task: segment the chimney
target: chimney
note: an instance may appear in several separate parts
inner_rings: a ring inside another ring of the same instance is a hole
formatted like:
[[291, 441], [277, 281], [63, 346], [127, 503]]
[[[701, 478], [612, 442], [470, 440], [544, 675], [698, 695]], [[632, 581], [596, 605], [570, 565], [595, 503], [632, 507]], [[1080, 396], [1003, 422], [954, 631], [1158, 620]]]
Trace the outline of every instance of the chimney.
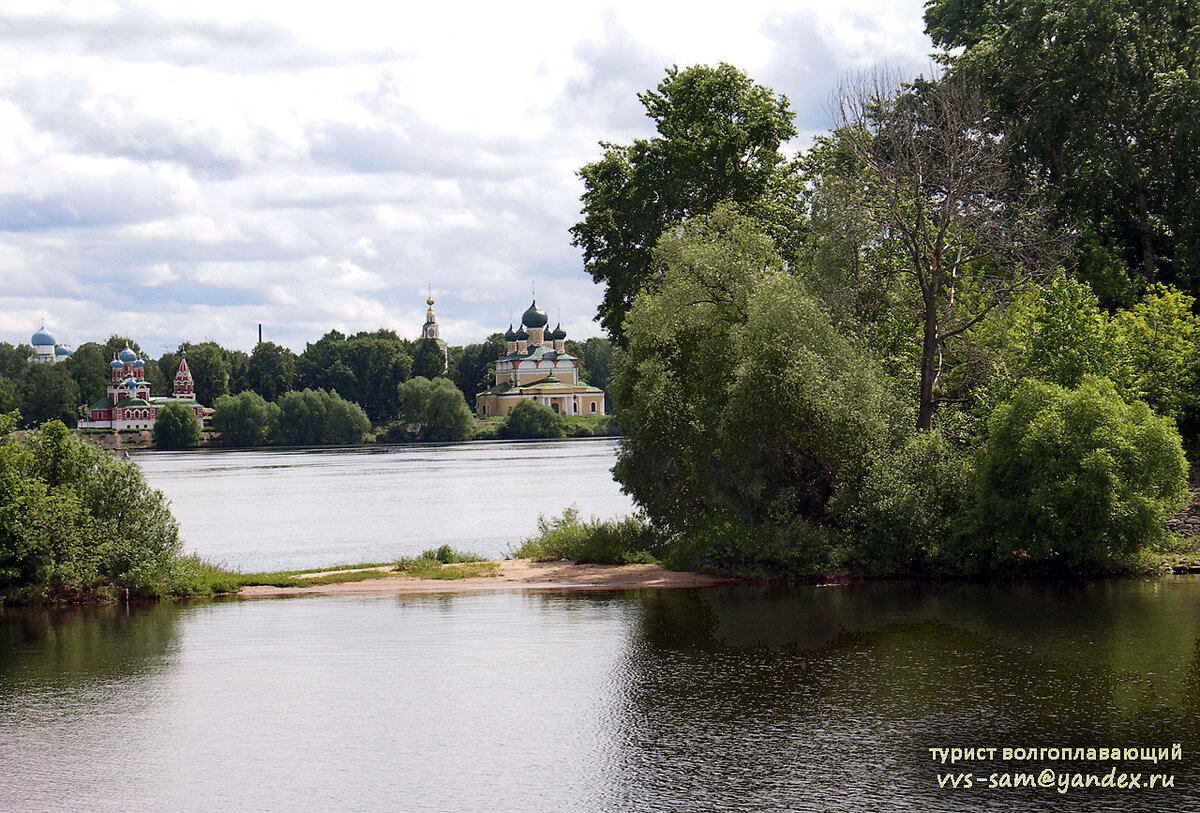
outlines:
[[260, 322], [258, 325], [258, 344], [261, 344], [263, 340], [262, 335], [262, 325]]

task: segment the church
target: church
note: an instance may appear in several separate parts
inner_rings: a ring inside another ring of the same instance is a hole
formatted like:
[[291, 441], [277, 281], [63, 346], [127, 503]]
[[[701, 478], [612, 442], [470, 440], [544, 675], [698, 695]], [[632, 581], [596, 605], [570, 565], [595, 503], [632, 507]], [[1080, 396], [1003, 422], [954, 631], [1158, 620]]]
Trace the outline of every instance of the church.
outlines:
[[603, 390], [578, 382], [579, 360], [565, 351], [566, 333], [560, 324], [550, 331], [546, 312], [538, 307], [536, 297], [522, 316], [520, 329], [514, 331], [511, 324], [505, 334], [506, 354], [495, 362], [495, 385], [476, 396], [476, 415], [481, 418], [504, 416], [521, 399], [531, 400], [544, 405], [563, 415], [586, 415], [595, 416], [604, 414], [605, 394]]
[[202, 426], [207, 426], [211, 421], [213, 410], [200, 404], [195, 400], [193, 379], [187, 364], [185, 349], [180, 351], [180, 363], [174, 379], [172, 397], [151, 397], [149, 384], [144, 377], [145, 362], [127, 345], [109, 364], [110, 378], [106, 396], [89, 407], [87, 420], [81, 420], [77, 425], [82, 429], [140, 430], [153, 428], [157, 420], [159, 409], [168, 402], [178, 402], [190, 407], [195, 413]]

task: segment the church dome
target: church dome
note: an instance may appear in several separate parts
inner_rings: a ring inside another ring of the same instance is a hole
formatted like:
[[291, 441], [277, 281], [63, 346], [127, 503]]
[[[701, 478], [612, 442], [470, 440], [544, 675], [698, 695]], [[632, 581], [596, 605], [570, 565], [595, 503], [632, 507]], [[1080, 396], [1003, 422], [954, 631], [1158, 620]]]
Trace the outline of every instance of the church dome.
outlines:
[[122, 362], [134, 362], [137, 358], [136, 353], [127, 345], [120, 353], [119, 357]]
[[144, 360], [138, 359], [133, 363], [133, 367], [138, 368], [144, 368], [145, 364]]
[[118, 359], [114, 358], [109, 364], [110, 368], [115, 369], [120, 369], [124, 366], [122, 362]]
[[562, 329], [560, 322], [554, 330], [551, 335], [554, 340], [565, 340], [566, 336], [567, 336], [566, 331]]
[[59, 357], [70, 357], [74, 351], [70, 347], [64, 344], [65, 345], [59, 345], [55, 347], [55, 355]]
[[506, 341], [511, 342], [516, 341], [516, 333], [513, 329], [511, 323], [504, 335]]
[[57, 343], [55, 338], [43, 325], [31, 338], [31, 344], [35, 347], [53, 347]]
[[523, 325], [514, 333], [515, 340], [519, 341], [523, 341], [528, 339], [528, 334]]
[[548, 323], [548, 315], [538, 307], [535, 299], [522, 316], [522, 324], [527, 327], [532, 328], [544, 328]]

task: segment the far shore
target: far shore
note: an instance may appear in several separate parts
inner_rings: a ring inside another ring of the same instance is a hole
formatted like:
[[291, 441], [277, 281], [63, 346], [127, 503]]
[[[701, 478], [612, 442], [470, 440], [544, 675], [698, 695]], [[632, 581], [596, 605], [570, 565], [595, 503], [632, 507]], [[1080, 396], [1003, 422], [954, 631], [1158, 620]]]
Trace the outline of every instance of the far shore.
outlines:
[[619, 565], [579, 564], [572, 562], [535, 562], [528, 560], [501, 560], [496, 569], [482, 575], [456, 580], [423, 579], [399, 575], [308, 587], [279, 587], [260, 585], [244, 587], [235, 596], [246, 598], [267, 598], [312, 595], [371, 595], [468, 592], [506, 590], [558, 590], [587, 591], [694, 588], [743, 583], [747, 579], [667, 570], [657, 565], [641, 564]]

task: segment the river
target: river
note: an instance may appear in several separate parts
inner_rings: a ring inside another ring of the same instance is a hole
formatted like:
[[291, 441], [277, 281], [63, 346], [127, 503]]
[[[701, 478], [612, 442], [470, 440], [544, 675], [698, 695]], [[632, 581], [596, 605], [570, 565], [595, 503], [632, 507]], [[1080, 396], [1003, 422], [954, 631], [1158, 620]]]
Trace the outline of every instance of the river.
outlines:
[[389, 561], [448, 544], [458, 550], [500, 559], [510, 547], [536, 532], [539, 515], [553, 517], [574, 504], [584, 517], [607, 518], [631, 514], [634, 506], [611, 476], [617, 441], [608, 438], [564, 441], [502, 442], [290, 450], [149, 452], [133, 455], [149, 483], [167, 496], [180, 526], [185, 548], [223, 566], [249, 572]]
[[[0, 609], [0, 811], [346, 810], [447, 811], [1196, 811], [1200, 806], [1200, 578], [1182, 576], [1073, 585], [874, 584], [581, 593], [500, 591], [437, 595], [204, 600], [63, 610]], [[172, 497], [188, 542], [205, 555], [252, 569], [360, 558], [381, 560], [446, 541], [489, 552], [531, 530], [538, 516], [577, 501], [585, 513], [616, 514], [629, 508], [609, 478], [612, 442], [478, 445], [366, 451], [210, 453], [139, 456], [148, 477]], [[1119, 780], [1127, 787], [1072, 787], [1072, 782]], [[1099, 749], [1118, 748], [1142, 750], [1102, 760]]]

